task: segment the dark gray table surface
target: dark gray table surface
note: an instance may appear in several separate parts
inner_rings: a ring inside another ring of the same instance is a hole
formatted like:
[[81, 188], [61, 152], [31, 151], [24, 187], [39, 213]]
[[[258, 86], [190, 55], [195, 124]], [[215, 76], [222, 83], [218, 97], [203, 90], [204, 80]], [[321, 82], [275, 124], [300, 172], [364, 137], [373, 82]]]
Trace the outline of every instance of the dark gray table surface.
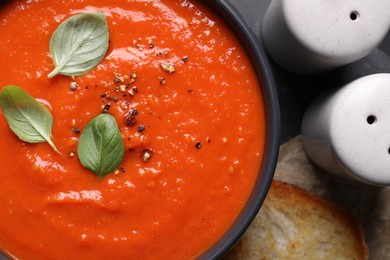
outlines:
[[[281, 141], [282, 143], [294, 137], [300, 133], [300, 125], [303, 114], [309, 103], [322, 92], [329, 88], [341, 86], [353, 80], [369, 74], [385, 72], [390, 74], [390, 35], [389, 33], [380, 46], [369, 55], [361, 60], [329, 72], [312, 76], [300, 76], [289, 73], [280, 68], [270, 60], [274, 75], [279, 99], [281, 115]], [[267, 8], [271, 0], [228, 0], [234, 5], [261, 41], [261, 31], [262, 21]]]

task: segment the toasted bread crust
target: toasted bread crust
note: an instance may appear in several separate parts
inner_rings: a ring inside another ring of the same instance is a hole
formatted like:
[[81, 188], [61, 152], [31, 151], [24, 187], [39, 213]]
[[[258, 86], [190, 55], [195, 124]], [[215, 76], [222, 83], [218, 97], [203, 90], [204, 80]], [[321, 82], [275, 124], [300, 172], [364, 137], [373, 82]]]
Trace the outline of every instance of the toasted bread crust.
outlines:
[[361, 224], [345, 210], [338, 206], [315, 195], [290, 184], [274, 180], [272, 184], [268, 195], [259, 213], [246, 233], [237, 244], [225, 258], [230, 259], [341, 259], [352, 259], [359, 260], [368, 258], [368, 250], [364, 240], [364, 235]]

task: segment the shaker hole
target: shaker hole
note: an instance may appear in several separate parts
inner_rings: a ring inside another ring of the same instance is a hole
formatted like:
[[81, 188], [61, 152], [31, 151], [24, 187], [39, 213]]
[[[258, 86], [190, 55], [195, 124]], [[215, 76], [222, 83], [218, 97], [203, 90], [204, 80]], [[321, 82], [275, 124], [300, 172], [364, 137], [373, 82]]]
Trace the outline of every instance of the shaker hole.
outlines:
[[350, 13], [350, 19], [354, 21], [358, 19], [359, 15], [360, 14], [356, 11], [354, 11]]
[[390, 155], [390, 149], [389, 147], [388, 152]]
[[371, 115], [367, 117], [367, 122], [368, 124], [372, 124], [376, 122], [377, 119], [376, 118], [374, 115]]

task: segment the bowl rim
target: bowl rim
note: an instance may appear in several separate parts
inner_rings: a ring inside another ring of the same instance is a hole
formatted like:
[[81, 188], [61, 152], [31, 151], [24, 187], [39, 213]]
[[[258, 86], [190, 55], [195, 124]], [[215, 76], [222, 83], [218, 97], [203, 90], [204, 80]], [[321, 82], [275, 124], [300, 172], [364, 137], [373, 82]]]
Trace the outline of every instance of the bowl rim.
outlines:
[[264, 154], [259, 174], [251, 194], [242, 211], [232, 225], [216, 243], [198, 257], [200, 259], [219, 259], [228, 252], [245, 232], [254, 219], [265, 199], [274, 176], [279, 151], [280, 137], [280, 113], [277, 92], [271, 67], [268, 61], [268, 57], [262, 43], [255, 34], [235, 7], [229, 1], [223, 0], [208, 0], [204, 2], [213, 9], [233, 32], [239, 40], [249, 56], [259, 81], [264, 103], [266, 127], [265, 128], [265, 141]]

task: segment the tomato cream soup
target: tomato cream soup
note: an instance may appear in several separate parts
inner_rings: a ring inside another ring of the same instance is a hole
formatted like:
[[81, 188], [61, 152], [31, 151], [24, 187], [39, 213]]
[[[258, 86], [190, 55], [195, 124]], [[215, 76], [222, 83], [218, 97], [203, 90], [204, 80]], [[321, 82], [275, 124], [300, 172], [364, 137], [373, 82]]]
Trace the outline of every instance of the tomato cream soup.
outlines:
[[[10, 128], [4, 114], [0, 112], [0, 249], [11, 257], [22, 259], [194, 259], [213, 245], [233, 223], [246, 203], [258, 174], [264, 149], [264, 107], [258, 81], [245, 51], [234, 36], [218, 17], [203, 4], [195, 1], [154, 0], [15, 0], [2, 3], [0, 9], [0, 88], [11, 85], [17, 86], [43, 104], [53, 116], [51, 139], [60, 153], [55, 152], [47, 142], [33, 143], [21, 141]], [[49, 42], [55, 30], [69, 17], [84, 13], [101, 13], [105, 15], [109, 32], [109, 47], [102, 61], [90, 71], [80, 76], [57, 75], [51, 78], [47, 76], [54, 68]], [[124, 145], [124, 157], [119, 166], [106, 176], [99, 177], [81, 164], [77, 154], [80, 136], [88, 123], [99, 114], [111, 114], [117, 123]]]

